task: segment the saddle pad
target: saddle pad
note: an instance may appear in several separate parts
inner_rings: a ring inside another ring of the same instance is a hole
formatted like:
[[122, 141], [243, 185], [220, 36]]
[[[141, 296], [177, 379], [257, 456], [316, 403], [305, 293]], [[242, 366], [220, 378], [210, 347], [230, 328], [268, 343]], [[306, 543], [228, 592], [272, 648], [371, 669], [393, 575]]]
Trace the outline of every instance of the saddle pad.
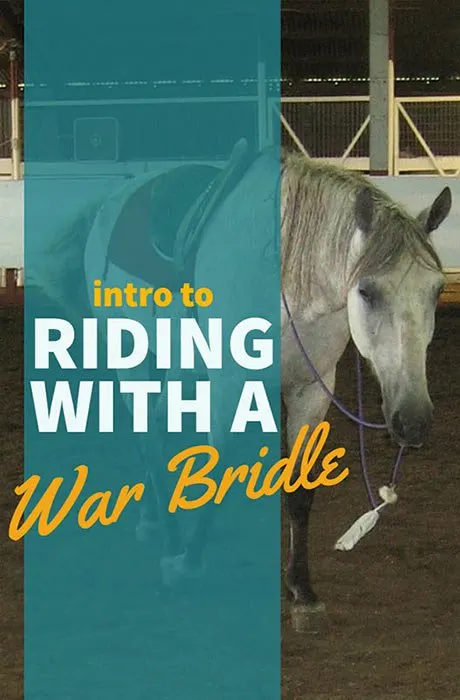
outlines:
[[159, 176], [152, 182], [151, 193], [151, 216], [150, 237], [159, 251], [169, 258], [173, 257], [177, 234], [180, 227], [187, 214], [201, 195], [205, 192], [221, 171], [218, 167], [191, 164], [177, 167]]
[[129, 184], [110, 233], [106, 259], [129, 274], [143, 280], [150, 286], [165, 286], [175, 291], [183, 284], [186, 264], [192, 266], [202, 231], [216, 207], [241, 178], [249, 163], [246, 140], [241, 140], [235, 147], [227, 166], [223, 169], [214, 166], [193, 164], [180, 166], [162, 174], [143, 177], [139, 184]]
[[180, 287], [184, 280], [178, 279], [178, 272], [171, 258], [174, 248], [178, 229], [186, 214], [192, 208], [194, 203], [216, 177], [220, 169], [212, 166], [191, 164], [175, 168], [165, 173], [145, 178], [136, 188], [128, 188], [113, 225], [107, 251], [107, 257], [110, 262], [131, 275], [143, 280], [146, 284], [157, 287], [164, 286], [174, 290]]
[[107, 243], [106, 254], [106, 267], [111, 263], [131, 276], [140, 279], [148, 286], [169, 286], [171, 281], [171, 265], [161, 258], [155, 251], [150, 242], [149, 234], [151, 227], [150, 198], [151, 192], [151, 186], [157, 175], [152, 174], [137, 181], [132, 182], [103, 207], [101, 214], [104, 215], [104, 210], [108, 209], [103, 226]]

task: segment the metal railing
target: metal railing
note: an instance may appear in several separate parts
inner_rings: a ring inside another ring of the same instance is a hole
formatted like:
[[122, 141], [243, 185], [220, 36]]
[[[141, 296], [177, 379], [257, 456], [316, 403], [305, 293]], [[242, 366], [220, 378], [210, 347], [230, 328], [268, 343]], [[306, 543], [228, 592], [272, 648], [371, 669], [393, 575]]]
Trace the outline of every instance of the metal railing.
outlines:
[[272, 102], [272, 113], [281, 119], [283, 145], [293, 144], [309, 157], [339, 164], [352, 169], [365, 171], [369, 169], [369, 97], [291, 97], [281, 98], [281, 115], [276, 105]]
[[[346, 96], [340, 97], [282, 98], [281, 114], [273, 102], [271, 111], [274, 117], [281, 119], [283, 144], [292, 144], [309, 157], [335, 163], [347, 168], [366, 172], [370, 170], [369, 143], [369, 97]], [[390, 174], [396, 175], [405, 173], [424, 174], [437, 174], [443, 176], [460, 176], [460, 96], [395, 98], [389, 129], [393, 146], [393, 160]]]
[[460, 176], [460, 96], [395, 98], [394, 117], [394, 175], [406, 172], [419, 173], [436, 173], [442, 176]]

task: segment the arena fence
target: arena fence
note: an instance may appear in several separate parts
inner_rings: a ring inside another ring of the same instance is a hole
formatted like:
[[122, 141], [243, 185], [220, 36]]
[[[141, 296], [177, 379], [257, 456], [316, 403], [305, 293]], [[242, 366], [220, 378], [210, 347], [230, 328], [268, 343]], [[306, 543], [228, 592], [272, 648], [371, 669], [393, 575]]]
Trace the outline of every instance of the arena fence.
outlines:
[[[281, 112], [278, 108], [279, 102], [267, 93], [263, 72], [258, 78], [258, 94], [249, 96], [225, 96], [213, 98], [196, 98], [187, 100], [171, 98], [152, 98], [137, 104], [136, 109], [148, 112], [150, 123], [152, 114], [167, 109], [170, 118], [163, 120], [166, 125], [177, 112], [177, 106], [189, 108], [191, 121], [195, 103], [209, 102], [212, 109], [218, 110], [219, 103], [246, 102], [249, 109], [256, 109], [257, 116], [254, 122], [261, 146], [271, 142], [272, 136], [281, 124], [282, 140], [284, 144], [294, 145], [310, 157], [340, 164], [347, 168], [366, 172], [370, 169], [369, 146], [369, 127], [370, 121], [369, 96], [325, 96], [319, 97], [291, 96], [281, 98]], [[391, 155], [390, 174], [437, 174], [443, 176], [460, 176], [460, 95], [429, 97], [395, 97], [392, 101], [392, 117], [389, 124]], [[0, 100], [0, 178], [12, 178], [11, 139], [11, 117], [8, 103]], [[78, 163], [71, 159], [60, 164], [71, 171]], [[46, 109], [52, 103], [37, 103], [36, 108]], [[22, 107], [19, 111], [19, 128], [22, 133]], [[66, 103], [61, 103], [62, 110], [66, 111]], [[113, 102], [107, 101], [107, 110]], [[19, 178], [24, 171], [19, 169]]]
[[284, 146], [294, 145], [308, 157], [335, 163], [351, 169], [364, 171], [369, 170], [369, 97], [282, 97], [281, 114], [276, 105], [272, 105], [273, 115], [281, 120], [282, 128], [282, 142]]
[[[366, 172], [370, 170], [369, 145], [369, 133], [370, 115], [368, 96], [342, 96], [338, 97], [283, 97], [281, 114], [273, 101], [271, 108], [273, 118], [281, 120], [283, 145], [294, 145], [305, 154], [313, 158], [338, 164], [350, 169]], [[460, 175], [460, 95], [454, 96], [395, 98], [389, 128], [392, 157], [390, 174], [438, 174], [444, 177]]]
[[406, 172], [432, 172], [444, 176], [460, 176], [460, 95], [433, 98], [425, 97], [395, 98], [394, 121], [394, 175]]

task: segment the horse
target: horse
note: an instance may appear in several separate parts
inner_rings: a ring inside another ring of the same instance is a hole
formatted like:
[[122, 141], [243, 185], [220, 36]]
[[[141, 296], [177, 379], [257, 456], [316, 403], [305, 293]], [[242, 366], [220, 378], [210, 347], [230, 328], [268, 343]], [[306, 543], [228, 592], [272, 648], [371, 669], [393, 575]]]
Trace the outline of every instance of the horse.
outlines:
[[[431, 204], [415, 218], [365, 176], [325, 163], [316, 162], [296, 152], [283, 151], [281, 161], [268, 149], [254, 158], [205, 222], [193, 259], [192, 273], [195, 287], [205, 285], [214, 291], [216, 299], [230, 296], [238, 307], [243, 309], [249, 288], [256, 308], [264, 287], [263, 281], [281, 258], [281, 386], [283, 454], [289, 454], [302, 425], [318, 425], [325, 417], [331, 402], [306, 364], [295, 338], [291, 320], [316, 370], [330, 392], [334, 392], [337, 365], [351, 339], [371, 368], [380, 386], [384, 419], [391, 439], [400, 446], [421, 447], [430, 429], [433, 409], [427, 385], [426, 354], [435, 329], [435, 311], [444, 283], [441, 263], [430, 235], [442, 225], [452, 206], [451, 190], [446, 186]], [[155, 188], [156, 177], [146, 176], [130, 183], [107, 202], [98, 203], [71, 225], [60, 241], [69, 266], [73, 260], [81, 276], [81, 252], [84, 247], [86, 285], [103, 275], [110, 287], [123, 277], [124, 260], [109, 253], [111, 232], [118, 225], [127, 204], [143, 192], [148, 199]], [[286, 584], [292, 599], [292, 617], [309, 619], [324, 614], [325, 606], [318, 598], [310, 582], [308, 547], [308, 523], [315, 490], [300, 489], [283, 495], [290, 531]], [[169, 586], [184, 578], [201, 575], [207, 534], [213, 518], [212, 511], [204, 511], [187, 545], [182, 542], [171, 517], [166, 524], [167, 552], [161, 563], [164, 579]], [[144, 456], [152, 489], [147, 493], [138, 528], [140, 538], [155, 527], [158, 512], [149, 496], [165, 497], [161, 475], [148, 464], [159, 457], [151, 452], [152, 440], [144, 443]], [[273, 228], [273, 207], [279, 197], [281, 250], [264, 251], [246, 246], [251, 216]], [[129, 275], [141, 286], [149, 274], [148, 266], [165, 257], [152, 239], [151, 208], [146, 206], [136, 221], [144, 236], [144, 272]], [[219, 420], [235, 390], [235, 378], [221, 376], [219, 392], [213, 397], [214, 424], [212, 437], [215, 445], [226, 439], [223, 428], [219, 435]], [[241, 267], [239, 274], [249, 282], [245, 288], [237, 286], [219, 253], [223, 236], [230, 238]], [[59, 297], [59, 270], [55, 271], [47, 292], [65, 306], [67, 301]], [[200, 308], [197, 313], [200, 324], [209, 317], [210, 309]], [[157, 415], [164, 413], [164, 395], [157, 403]], [[204, 184], [216, 174], [201, 172]], [[264, 176], [278, 168], [278, 178]], [[181, 173], [187, 178], [187, 165]], [[59, 254], [52, 257], [59, 264]]]

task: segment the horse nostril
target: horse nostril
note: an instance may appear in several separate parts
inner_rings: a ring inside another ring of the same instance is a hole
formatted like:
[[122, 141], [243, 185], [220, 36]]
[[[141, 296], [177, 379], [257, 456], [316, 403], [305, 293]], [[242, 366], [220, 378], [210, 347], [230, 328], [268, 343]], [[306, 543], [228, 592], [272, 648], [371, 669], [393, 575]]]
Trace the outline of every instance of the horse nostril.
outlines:
[[422, 417], [418, 417], [413, 416], [409, 419], [403, 419], [400, 411], [396, 411], [392, 416], [391, 425], [393, 434], [397, 439], [401, 440], [407, 445], [417, 447], [422, 445], [430, 429], [431, 421], [431, 416], [427, 415]]
[[428, 415], [416, 422], [414, 426], [413, 431], [420, 441], [424, 439], [430, 431], [432, 423], [432, 418]]
[[428, 431], [428, 426], [424, 423], [418, 423], [411, 427], [406, 433], [406, 438], [409, 445], [416, 447], [421, 446], [425, 438]]
[[400, 412], [396, 411], [393, 416], [392, 419], [392, 428], [395, 433], [400, 437], [404, 437], [404, 426], [402, 422]]

